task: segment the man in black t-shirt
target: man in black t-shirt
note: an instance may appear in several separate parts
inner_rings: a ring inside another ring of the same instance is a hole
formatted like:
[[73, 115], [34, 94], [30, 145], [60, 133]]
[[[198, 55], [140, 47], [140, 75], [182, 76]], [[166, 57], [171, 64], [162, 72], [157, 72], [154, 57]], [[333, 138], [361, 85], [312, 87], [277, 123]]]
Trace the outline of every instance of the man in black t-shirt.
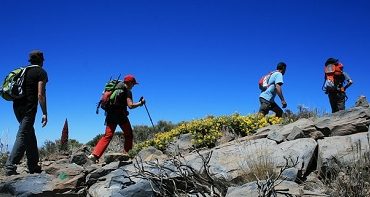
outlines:
[[35, 134], [34, 124], [37, 111], [37, 106], [39, 102], [42, 112], [42, 128], [48, 123], [47, 114], [46, 93], [45, 89], [48, 78], [46, 71], [42, 68], [44, 60], [43, 54], [44, 53], [38, 50], [30, 51], [29, 58], [29, 63], [34, 66], [29, 68], [26, 71], [24, 86], [26, 95], [22, 98], [13, 101], [13, 107], [15, 115], [20, 125], [12, 151], [6, 163], [6, 175], [12, 175], [17, 174], [16, 169], [17, 169], [16, 164], [19, 164], [25, 152], [26, 153], [28, 169], [31, 174], [41, 172], [41, 168], [38, 164], [39, 160], [39, 156], [36, 137]]

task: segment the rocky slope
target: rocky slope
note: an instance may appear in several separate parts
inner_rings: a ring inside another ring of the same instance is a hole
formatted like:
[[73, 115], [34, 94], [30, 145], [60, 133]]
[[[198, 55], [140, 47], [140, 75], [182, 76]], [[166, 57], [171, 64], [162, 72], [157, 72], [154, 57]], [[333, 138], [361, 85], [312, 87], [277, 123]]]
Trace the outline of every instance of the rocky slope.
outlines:
[[[370, 109], [366, 99], [361, 98], [353, 108], [316, 119], [302, 119], [287, 125], [275, 125], [259, 129], [254, 135], [232, 140], [223, 139], [223, 143], [212, 149], [205, 149], [198, 152], [192, 151], [189, 136], [184, 135], [168, 147], [165, 154], [154, 148], [149, 148], [140, 152], [136, 160], [129, 160], [125, 155], [117, 154], [105, 154], [104, 163], [92, 164], [86, 159], [86, 155], [83, 150], [70, 156], [62, 156], [50, 161], [42, 161], [44, 173], [31, 175], [21, 171], [20, 175], [1, 178], [0, 189], [1, 196], [98, 196], [155, 196], [153, 189], [159, 190], [161, 186], [155, 185], [147, 179], [161, 177], [162, 181], [170, 180], [177, 183], [176, 187], [182, 187], [189, 174], [183, 173], [185, 168], [193, 170], [197, 174], [191, 177], [193, 190], [193, 196], [202, 191], [209, 196], [225, 196], [229, 197], [244, 196], [257, 196], [262, 187], [267, 187], [267, 183], [262, 180], [250, 182], [248, 177], [257, 173], [259, 164], [271, 164], [274, 172], [282, 174], [278, 177], [281, 181], [275, 181], [274, 191], [279, 191], [277, 196], [327, 196], [321, 182], [318, 177], [328, 175], [328, 170], [332, 165], [353, 162], [366, 155], [370, 155], [369, 148], [369, 141]], [[170, 157], [169, 153], [182, 156]], [[176, 165], [180, 162], [184, 168]]]

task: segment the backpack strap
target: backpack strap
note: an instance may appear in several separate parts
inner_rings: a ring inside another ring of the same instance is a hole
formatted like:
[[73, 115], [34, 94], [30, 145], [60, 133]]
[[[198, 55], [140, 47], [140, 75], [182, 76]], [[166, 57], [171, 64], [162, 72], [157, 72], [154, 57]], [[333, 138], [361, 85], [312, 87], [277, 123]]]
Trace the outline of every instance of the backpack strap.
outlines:
[[272, 75], [273, 74], [279, 71], [277, 70], [273, 70], [275, 71], [272, 71], [269, 73], [267, 81], [268, 87], [271, 85], [272, 85], [274, 84], [269, 84], [269, 81]]

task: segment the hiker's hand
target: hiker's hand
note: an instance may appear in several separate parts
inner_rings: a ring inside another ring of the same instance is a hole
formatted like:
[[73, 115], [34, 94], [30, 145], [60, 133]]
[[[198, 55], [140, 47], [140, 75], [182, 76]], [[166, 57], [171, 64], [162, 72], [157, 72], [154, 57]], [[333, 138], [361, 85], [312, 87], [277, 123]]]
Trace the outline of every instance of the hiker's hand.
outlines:
[[142, 97], [140, 100], [140, 106], [143, 106], [146, 102], [144, 98]]
[[286, 108], [287, 106], [287, 104], [285, 100], [283, 100], [282, 102], [281, 100], [282, 106], [282, 108]]
[[43, 115], [42, 118], [42, 120], [41, 124], [42, 122], [42, 127], [45, 127], [48, 121], [47, 116], [48, 115]]

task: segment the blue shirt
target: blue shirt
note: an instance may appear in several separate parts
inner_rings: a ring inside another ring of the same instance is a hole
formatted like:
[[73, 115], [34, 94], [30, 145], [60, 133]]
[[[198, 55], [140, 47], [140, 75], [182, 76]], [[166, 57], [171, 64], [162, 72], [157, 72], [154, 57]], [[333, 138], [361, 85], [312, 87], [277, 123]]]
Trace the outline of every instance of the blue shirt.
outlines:
[[276, 84], [280, 83], [281, 86], [283, 83], [283, 76], [281, 72], [275, 71], [270, 77], [268, 81], [269, 87], [264, 91], [260, 94], [260, 98], [261, 97], [268, 101], [273, 102], [276, 95]]

